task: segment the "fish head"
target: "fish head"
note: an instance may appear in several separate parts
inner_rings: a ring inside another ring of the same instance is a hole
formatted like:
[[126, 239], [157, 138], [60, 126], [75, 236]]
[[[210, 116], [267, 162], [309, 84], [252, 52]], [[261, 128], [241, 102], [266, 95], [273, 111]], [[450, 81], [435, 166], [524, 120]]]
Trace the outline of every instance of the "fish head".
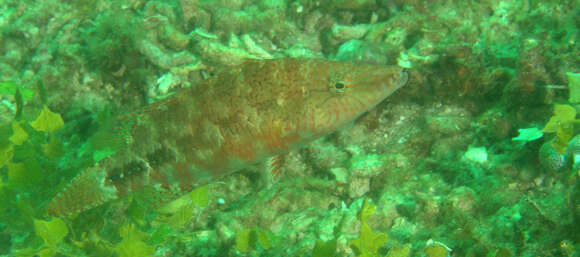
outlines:
[[395, 91], [406, 84], [408, 76], [403, 68], [396, 66], [385, 66], [326, 61], [310, 66], [310, 71], [304, 71], [304, 90], [305, 97], [302, 105], [303, 111], [298, 122], [303, 132], [315, 136], [321, 136], [332, 132], [350, 122], [376, 106]]

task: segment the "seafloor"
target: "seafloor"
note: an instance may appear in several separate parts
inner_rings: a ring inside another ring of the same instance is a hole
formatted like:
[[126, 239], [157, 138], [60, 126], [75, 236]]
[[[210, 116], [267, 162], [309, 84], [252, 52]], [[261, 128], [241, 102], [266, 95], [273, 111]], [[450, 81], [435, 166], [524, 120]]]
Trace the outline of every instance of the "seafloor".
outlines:
[[[576, 111], [580, 106], [580, 1], [434, 0], [221, 0], [125, 1], [93, 0], [60, 1], [0, 0], [0, 256], [391, 256], [489, 256], [580, 256], [580, 138], [573, 137], [580, 131]], [[92, 164], [79, 156], [92, 152], [85, 142], [109, 116], [137, 109], [212, 76], [212, 70], [231, 67], [249, 59], [288, 58], [316, 58], [408, 67], [409, 83], [351, 125], [288, 154], [277, 182], [264, 186], [256, 169], [247, 169], [224, 178], [160, 209], [142, 207], [130, 196], [69, 217], [49, 217], [45, 204], [82, 168]]]

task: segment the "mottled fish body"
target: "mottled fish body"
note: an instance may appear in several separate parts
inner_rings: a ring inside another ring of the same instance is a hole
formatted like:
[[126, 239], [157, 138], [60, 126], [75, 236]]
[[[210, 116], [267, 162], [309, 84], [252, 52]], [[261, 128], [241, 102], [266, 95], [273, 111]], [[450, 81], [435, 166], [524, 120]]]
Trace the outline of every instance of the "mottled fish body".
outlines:
[[213, 78], [191, 89], [185, 90], [133, 113], [117, 117], [101, 135], [114, 151], [112, 155], [83, 171], [61, 190], [49, 204], [49, 213], [56, 216], [67, 216], [99, 205], [147, 186], [155, 192], [152, 200], [161, 203], [170, 201], [200, 186], [243, 168], [296, 148], [333, 131], [356, 118], [376, 105], [407, 82], [407, 74], [401, 67], [364, 65], [315, 59], [273, 59], [269, 60], [251, 60], [229, 70], [219, 73]]

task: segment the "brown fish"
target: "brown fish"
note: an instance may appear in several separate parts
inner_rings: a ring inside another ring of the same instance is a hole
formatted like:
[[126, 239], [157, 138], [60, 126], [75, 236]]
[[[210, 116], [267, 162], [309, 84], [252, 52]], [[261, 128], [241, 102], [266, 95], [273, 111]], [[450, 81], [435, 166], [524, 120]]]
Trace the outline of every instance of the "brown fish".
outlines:
[[59, 192], [49, 204], [49, 214], [56, 216], [68, 216], [120, 197], [146, 186], [154, 192], [152, 201], [164, 203], [177, 198], [196, 187], [209, 183], [223, 176], [301, 146], [333, 131], [368, 111], [407, 82], [407, 74], [401, 67], [366, 65], [330, 61], [319, 59], [274, 59], [269, 60], [252, 60], [218, 75], [202, 84], [181, 92], [138, 111], [118, 117], [93, 142], [107, 144], [113, 153], [93, 166], [83, 171]]

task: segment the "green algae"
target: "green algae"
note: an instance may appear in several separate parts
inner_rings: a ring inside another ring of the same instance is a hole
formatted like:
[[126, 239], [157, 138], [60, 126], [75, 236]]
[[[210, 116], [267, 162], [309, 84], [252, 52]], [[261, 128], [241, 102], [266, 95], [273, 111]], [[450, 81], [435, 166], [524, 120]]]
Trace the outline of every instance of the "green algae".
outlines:
[[[139, 49], [138, 40], [145, 39], [167, 56], [181, 50], [199, 58], [211, 68], [249, 55], [243, 43], [238, 46], [228, 44], [233, 37], [245, 37], [272, 56], [322, 56], [384, 64], [396, 64], [398, 55], [410, 70], [410, 86], [347, 128], [290, 156], [287, 175], [265, 195], [253, 181], [254, 171], [247, 171], [219, 183], [202, 198], [205, 204], [178, 208], [164, 224], [157, 209], [140, 208], [137, 199], [116, 202], [63, 221], [71, 230], [60, 241], [60, 256], [107, 256], [136, 254], [178, 256], [239, 256], [247, 253], [262, 256], [317, 254], [343, 256], [356, 256], [347, 243], [361, 237], [353, 204], [363, 197], [378, 198], [376, 211], [366, 219], [372, 235], [388, 233], [390, 237], [375, 254], [396, 253], [397, 246], [408, 245], [406, 256], [423, 255], [429, 238], [449, 244], [455, 256], [576, 256], [578, 247], [578, 172], [568, 165], [562, 173], [544, 172], [538, 164], [538, 152], [543, 140], [551, 140], [561, 124], [542, 138], [522, 145], [512, 141], [519, 128], [540, 127], [551, 122], [553, 104], [576, 104], [579, 93], [573, 78], [568, 77], [569, 91], [554, 89], [565, 84], [567, 72], [578, 73], [578, 6], [575, 1], [483, 1], [470, 6], [458, 1], [331, 1], [326, 5], [320, 1], [174, 1], [171, 11], [156, 1], [128, 1], [115, 5], [105, 1], [90, 1], [38, 3], [8, 0], [0, 9], [0, 81], [0, 95], [2, 99], [0, 140], [0, 254], [28, 256], [55, 254], [34, 229], [34, 220], [48, 220], [42, 206], [77, 170], [111, 154], [106, 147], [80, 147], [101, 123], [94, 118], [99, 107], [114, 104], [127, 109], [139, 106], [160, 75], [166, 74], [171, 65], [160, 67]], [[65, 122], [61, 130], [45, 133], [31, 127], [45, 103], [60, 114]], [[459, 160], [471, 146], [485, 147], [489, 160], [483, 164]], [[236, 231], [245, 228], [254, 231], [255, 238], [244, 253], [236, 253]], [[293, 244], [271, 244], [267, 250], [258, 242], [257, 230], [267, 230]], [[24, 112], [14, 124], [14, 97], [17, 87], [22, 93]], [[352, 197], [347, 193], [362, 177], [369, 186], [364, 196]], [[35, 99], [34, 80], [46, 84], [45, 95]], [[120, 228], [132, 221], [136, 236], [120, 235]], [[158, 19], [172, 23], [154, 28], [141, 25]], [[366, 29], [353, 32], [332, 29], [335, 25]], [[208, 32], [207, 36], [182, 37], [193, 30]], [[192, 81], [201, 80], [197, 70], [183, 76]], [[362, 48], [350, 47], [347, 38], [355, 36]], [[578, 135], [577, 126], [560, 135]], [[92, 158], [80, 160], [76, 152]], [[287, 223], [283, 232], [276, 229]], [[273, 6], [275, 11], [262, 11]]]
[[366, 257], [370, 257], [377, 256], [378, 252], [377, 253], [378, 249], [382, 247], [387, 241], [388, 237], [386, 234], [373, 232], [367, 222], [371, 215], [373, 215], [376, 211], [376, 205], [372, 204], [366, 197], [362, 206], [360, 212], [359, 210], [358, 218], [361, 223], [360, 233], [358, 238], [349, 242], [349, 245], [357, 251], [357, 256]]
[[337, 244], [336, 240], [332, 240], [325, 242], [326, 241], [317, 240], [315, 245], [312, 251], [312, 256], [315, 257], [331, 257], [336, 256], [336, 248]]
[[256, 227], [252, 229], [243, 229], [236, 232], [235, 243], [235, 249], [243, 253], [252, 250], [261, 250], [259, 249], [267, 250], [277, 245], [279, 240], [272, 232], [268, 230], [262, 229]]
[[580, 102], [580, 73], [577, 73], [567, 72], [566, 75], [569, 82], [568, 87], [570, 91], [570, 95], [568, 101], [575, 104]]
[[19, 89], [21, 95], [23, 99], [27, 101], [33, 98], [35, 92], [31, 89], [27, 88], [21, 88], [20, 86], [13, 82], [9, 81], [2, 81], [4, 82], [0, 82], [0, 95], [5, 96], [12, 96], [16, 94]]

